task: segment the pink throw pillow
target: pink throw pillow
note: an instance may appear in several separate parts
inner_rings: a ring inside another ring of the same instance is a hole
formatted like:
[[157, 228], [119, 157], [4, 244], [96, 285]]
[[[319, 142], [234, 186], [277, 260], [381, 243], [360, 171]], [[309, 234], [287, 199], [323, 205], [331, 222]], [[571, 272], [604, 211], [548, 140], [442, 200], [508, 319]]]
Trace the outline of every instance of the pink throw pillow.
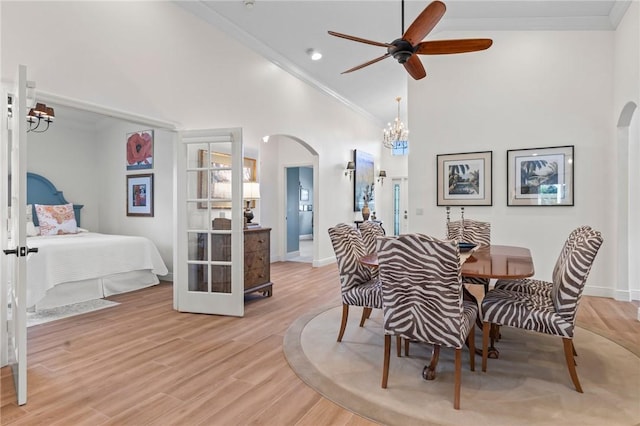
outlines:
[[77, 225], [72, 203], [62, 205], [43, 205], [35, 204], [36, 213], [38, 218], [40, 230], [40, 235], [50, 235], [73, 234], [77, 233]]

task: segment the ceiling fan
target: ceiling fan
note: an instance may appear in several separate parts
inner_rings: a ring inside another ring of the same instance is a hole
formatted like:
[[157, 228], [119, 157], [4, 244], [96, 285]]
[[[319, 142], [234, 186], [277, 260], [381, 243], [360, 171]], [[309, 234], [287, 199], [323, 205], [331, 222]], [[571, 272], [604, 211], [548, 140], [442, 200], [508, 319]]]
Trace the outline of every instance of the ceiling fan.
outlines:
[[404, 66], [407, 71], [414, 79], [419, 80], [426, 76], [425, 68], [417, 55], [432, 55], [462, 53], [484, 50], [492, 45], [492, 39], [459, 39], [428, 41], [422, 41], [432, 30], [443, 16], [446, 10], [445, 4], [437, 0], [430, 3], [404, 32], [404, 0], [402, 0], [402, 37], [389, 43], [377, 42], [328, 30], [329, 35], [363, 43], [387, 48], [387, 53], [379, 57], [342, 72], [343, 74], [352, 72], [373, 64], [391, 56]]

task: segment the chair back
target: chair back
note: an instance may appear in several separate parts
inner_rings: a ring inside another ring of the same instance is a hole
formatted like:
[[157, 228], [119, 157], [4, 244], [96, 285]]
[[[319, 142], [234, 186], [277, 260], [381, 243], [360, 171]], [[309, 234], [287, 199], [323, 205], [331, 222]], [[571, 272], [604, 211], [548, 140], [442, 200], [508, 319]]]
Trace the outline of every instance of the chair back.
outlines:
[[581, 296], [590, 271], [596, 256], [603, 241], [601, 233], [590, 228], [586, 227], [576, 234], [572, 244], [569, 244], [565, 258], [560, 260], [560, 266], [553, 276], [553, 284], [551, 292], [551, 296], [556, 312], [573, 325]]
[[455, 240], [473, 243], [480, 245], [490, 245], [491, 235], [491, 225], [489, 222], [485, 222], [468, 219], [463, 219], [465, 220], [451, 221], [447, 222], [447, 238]]
[[358, 285], [371, 280], [371, 272], [370, 268], [360, 263], [359, 259], [367, 254], [359, 231], [353, 226], [345, 223], [341, 223], [329, 229], [328, 232], [332, 243], [338, 266], [341, 286], [341, 290], [343, 294]]
[[407, 234], [396, 237], [384, 237], [378, 238], [379, 275], [382, 287], [383, 303], [383, 322], [385, 333], [406, 338], [454, 348], [461, 348], [472, 324], [463, 321], [462, 285], [460, 271], [459, 247], [456, 240], [440, 240], [421, 234]]
[[374, 253], [376, 250], [376, 241], [377, 237], [386, 235], [381, 225], [378, 223], [370, 221], [365, 221], [360, 224], [359, 229], [365, 246], [365, 250], [369, 253]]
[[589, 226], [580, 226], [572, 231], [567, 238], [559, 255], [553, 270], [552, 275], [552, 281], [555, 276], [559, 273], [559, 271], [563, 266], [567, 256], [575, 246], [577, 240], [579, 236], [585, 233], [592, 231], [592, 228]]

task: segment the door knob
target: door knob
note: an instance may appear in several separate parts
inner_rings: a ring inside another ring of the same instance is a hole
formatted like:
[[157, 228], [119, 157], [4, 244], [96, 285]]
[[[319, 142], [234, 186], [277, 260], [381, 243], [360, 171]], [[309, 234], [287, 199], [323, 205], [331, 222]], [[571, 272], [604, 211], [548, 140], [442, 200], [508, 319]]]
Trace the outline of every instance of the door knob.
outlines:
[[3, 251], [6, 255], [10, 255], [13, 254], [18, 255], [18, 250], [17, 248], [15, 249], [4, 249]]

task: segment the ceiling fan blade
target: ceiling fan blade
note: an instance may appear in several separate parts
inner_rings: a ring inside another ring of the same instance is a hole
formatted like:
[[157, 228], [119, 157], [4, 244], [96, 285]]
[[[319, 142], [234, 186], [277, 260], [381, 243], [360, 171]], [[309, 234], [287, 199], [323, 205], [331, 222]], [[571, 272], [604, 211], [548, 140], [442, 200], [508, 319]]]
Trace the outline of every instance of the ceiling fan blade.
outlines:
[[341, 73], [342, 74], [349, 73], [360, 69], [380, 61], [390, 56], [389, 52], [386, 54], [379, 57], [357, 66], [349, 69]]
[[383, 43], [369, 40], [353, 36], [335, 32], [333, 31], [328, 31], [329, 34], [338, 37], [354, 41], [372, 45], [382, 47], [393, 47], [393, 45], [387, 43]]
[[419, 80], [425, 77], [426, 73], [425, 69], [418, 56], [412, 55], [404, 64], [404, 66], [407, 71], [415, 80]]
[[451, 40], [442, 40], [426, 41], [418, 44], [415, 53], [427, 55], [452, 54], [478, 51], [488, 49], [492, 44], [492, 39], [453, 39]]
[[411, 43], [412, 46], [415, 46], [423, 40], [439, 22], [446, 10], [446, 6], [440, 1], [436, 0], [429, 4], [413, 22], [404, 34], [402, 38]]

